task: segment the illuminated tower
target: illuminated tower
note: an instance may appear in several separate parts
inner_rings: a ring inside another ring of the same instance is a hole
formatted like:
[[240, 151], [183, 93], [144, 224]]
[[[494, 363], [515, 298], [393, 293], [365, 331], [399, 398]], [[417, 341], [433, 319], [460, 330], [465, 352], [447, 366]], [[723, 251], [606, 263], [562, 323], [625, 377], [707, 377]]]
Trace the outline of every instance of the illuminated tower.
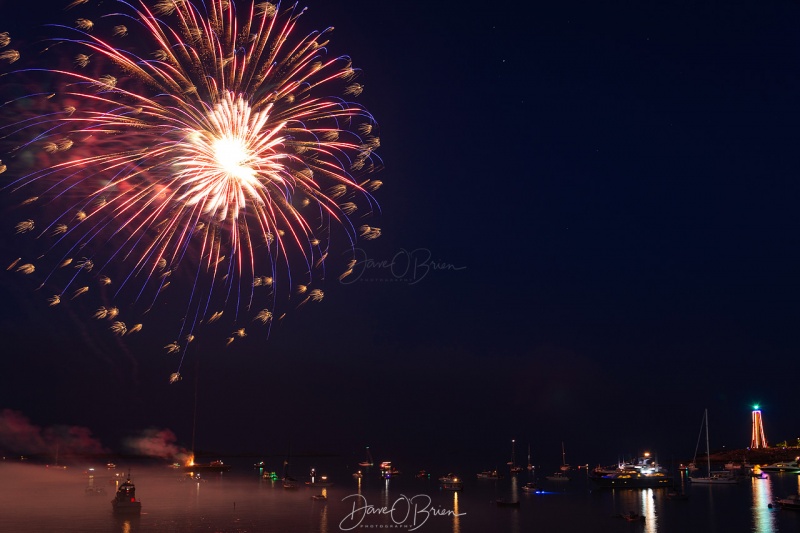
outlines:
[[755, 405], [752, 414], [752, 432], [750, 448], [753, 449], [766, 448], [768, 446], [763, 426], [761, 412], [758, 405]]

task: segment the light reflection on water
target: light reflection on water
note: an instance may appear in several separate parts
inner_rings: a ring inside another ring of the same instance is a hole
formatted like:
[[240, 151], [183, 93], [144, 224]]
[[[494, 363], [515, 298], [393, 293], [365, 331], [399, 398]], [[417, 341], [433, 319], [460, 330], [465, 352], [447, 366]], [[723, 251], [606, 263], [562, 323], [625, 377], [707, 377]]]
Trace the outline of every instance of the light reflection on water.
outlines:
[[771, 479], [765, 479], [751, 478], [752, 493], [753, 533], [775, 533], [775, 516], [769, 506], [773, 500]]
[[459, 506], [459, 491], [453, 491], [453, 510], [454, 512], [452, 533], [460, 533], [461, 531], [460, 525]]
[[641, 500], [641, 510], [640, 514], [645, 518], [645, 531], [648, 533], [656, 533], [657, 529], [657, 525], [654, 490], [651, 488], [640, 490]]

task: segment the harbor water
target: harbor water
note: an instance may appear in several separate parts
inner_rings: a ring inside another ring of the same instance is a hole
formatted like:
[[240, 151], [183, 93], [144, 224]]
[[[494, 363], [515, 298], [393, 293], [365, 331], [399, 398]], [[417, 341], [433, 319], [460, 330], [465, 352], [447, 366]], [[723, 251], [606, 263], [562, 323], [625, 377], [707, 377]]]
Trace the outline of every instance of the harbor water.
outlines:
[[[448, 472], [430, 471], [430, 476], [418, 477], [411, 471], [385, 480], [373, 469], [365, 469], [361, 479], [352, 478], [353, 467], [337, 466], [335, 459], [299, 461], [292, 474], [298, 479], [298, 488], [286, 490], [281, 482], [262, 477], [250, 464], [225, 473], [202, 474], [200, 480], [190, 479], [169, 467], [135, 466], [130, 470], [142, 508], [141, 516], [114, 516], [110, 503], [116, 485], [127, 476], [127, 471], [73, 467], [65, 469], [6, 462], [0, 463], [0, 532], [117, 533], [145, 532], [328, 533], [343, 531], [417, 531], [425, 533], [522, 532], [584, 532], [642, 531], [650, 533], [786, 533], [800, 531], [800, 512], [769, 507], [774, 499], [798, 493], [800, 478], [794, 474], [771, 474], [767, 479], [749, 479], [735, 486], [686, 486], [688, 500], [669, 500], [666, 489], [595, 490], [584, 471], [572, 471], [568, 482], [548, 482], [543, 475], [537, 481], [540, 493], [525, 493], [520, 488], [532, 478], [529, 471], [497, 480], [478, 480], [474, 472], [463, 472], [463, 491], [443, 491], [437, 479]], [[333, 485], [325, 488], [304, 486], [310, 467], [327, 474]], [[620, 517], [633, 511], [645, 519], [634, 523]], [[497, 500], [519, 502], [519, 506], [497, 506]], [[327, 500], [314, 500], [312, 496], [325, 493]]]

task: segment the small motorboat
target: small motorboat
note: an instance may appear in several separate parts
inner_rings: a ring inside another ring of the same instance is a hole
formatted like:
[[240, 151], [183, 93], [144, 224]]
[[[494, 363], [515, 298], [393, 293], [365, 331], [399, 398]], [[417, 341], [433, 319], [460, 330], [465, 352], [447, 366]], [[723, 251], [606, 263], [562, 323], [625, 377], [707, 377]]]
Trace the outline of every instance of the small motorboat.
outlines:
[[645, 517], [639, 514], [634, 511], [630, 511], [629, 513], [625, 514], [621, 514], [615, 515], [615, 517], [625, 519], [626, 521], [633, 522], [644, 521]]
[[539, 490], [534, 482], [529, 482], [527, 483], [520, 488], [524, 492], [530, 493], [534, 493], [538, 491]]
[[135, 487], [130, 477], [130, 471], [126, 481], [120, 485], [116, 492], [114, 499], [111, 501], [113, 512], [121, 514], [140, 514], [141, 510], [141, 502], [135, 498]]
[[776, 508], [799, 511], [800, 509], [800, 495], [794, 495], [784, 498], [780, 498], [776, 499], [773, 503], [768, 504], [768, 508]]

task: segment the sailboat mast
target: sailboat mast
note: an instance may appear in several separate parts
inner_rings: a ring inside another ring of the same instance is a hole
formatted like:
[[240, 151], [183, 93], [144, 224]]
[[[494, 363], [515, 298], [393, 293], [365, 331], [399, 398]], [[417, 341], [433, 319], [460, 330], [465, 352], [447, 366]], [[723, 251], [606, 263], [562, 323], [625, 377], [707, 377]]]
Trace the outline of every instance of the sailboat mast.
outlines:
[[191, 445], [191, 458], [194, 463], [195, 457], [195, 446], [196, 430], [197, 410], [198, 392], [199, 370], [199, 360], [196, 367], [195, 384], [194, 397], [193, 420], [192, 430]]
[[710, 478], [711, 476], [710, 456], [709, 433], [709, 426], [708, 422], [707, 407], [705, 410], [706, 436], [707, 454], [707, 462], [708, 474]]

